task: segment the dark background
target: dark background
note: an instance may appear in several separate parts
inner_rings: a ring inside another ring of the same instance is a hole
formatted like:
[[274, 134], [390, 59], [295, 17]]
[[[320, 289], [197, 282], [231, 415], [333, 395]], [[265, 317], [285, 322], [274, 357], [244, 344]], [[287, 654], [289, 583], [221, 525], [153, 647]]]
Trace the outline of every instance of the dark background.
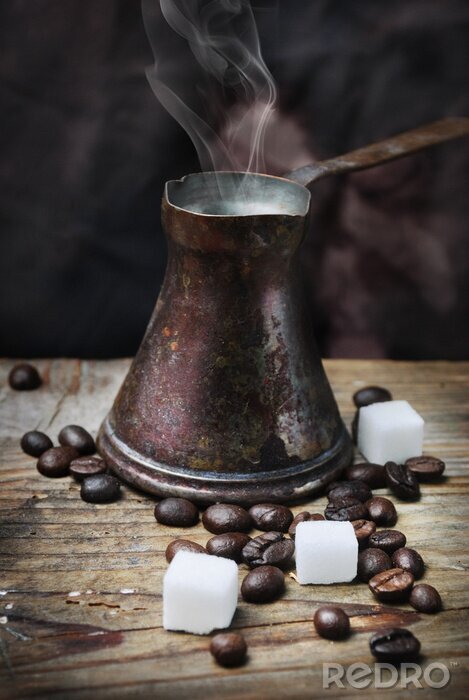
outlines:
[[[131, 0], [11, 0], [0, 5], [0, 30], [3, 46], [0, 67], [0, 354], [14, 357], [55, 356], [110, 357], [135, 354], [152, 310], [164, 272], [166, 251], [160, 220], [160, 202], [164, 181], [200, 169], [190, 141], [154, 97], [143, 72], [153, 59], [142, 23], [140, 2]], [[469, 140], [462, 140], [371, 171], [325, 181], [314, 189], [312, 227], [302, 255], [306, 289], [322, 354], [330, 356], [463, 359], [468, 356], [469, 328], [468, 222]], [[314, 158], [326, 158], [446, 115], [469, 114], [469, 3], [465, 0], [353, 1], [324, 0], [254, 1], [265, 60], [279, 85], [279, 108], [269, 141], [268, 171], [281, 172]], [[192, 66], [181, 66], [190, 82]]]

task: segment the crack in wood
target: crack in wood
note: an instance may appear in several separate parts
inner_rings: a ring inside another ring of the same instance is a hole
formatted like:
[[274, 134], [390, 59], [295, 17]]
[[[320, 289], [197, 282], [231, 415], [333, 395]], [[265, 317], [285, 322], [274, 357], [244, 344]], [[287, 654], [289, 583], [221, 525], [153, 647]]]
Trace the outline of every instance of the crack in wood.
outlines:
[[48, 430], [61, 410], [63, 404], [68, 395], [68, 390], [66, 389], [58, 400], [56, 406], [56, 407], [52, 415], [44, 429], [44, 432]]
[[8, 644], [4, 640], [0, 638], [0, 652], [4, 662], [8, 674], [11, 678], [15, 678], [15, 674], [13, 670], [9, 656], [8, 649]]
[[17, 639], [21, 640], [22, 641], [28, 641], [32, 639], [34, 639], [33, 638], [27, 635], [25, 635], [12, 628], [8, 626], [5, 626], [4, 629], [13, 636]]

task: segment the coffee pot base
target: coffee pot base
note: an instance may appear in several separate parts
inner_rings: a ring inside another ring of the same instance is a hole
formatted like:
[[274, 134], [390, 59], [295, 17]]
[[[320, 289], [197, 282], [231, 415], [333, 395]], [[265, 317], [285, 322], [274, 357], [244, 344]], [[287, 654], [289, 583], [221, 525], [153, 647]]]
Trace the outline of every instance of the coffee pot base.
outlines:
[[220, 502], [248, 505], [264, 502], [274, 502], [291, 503], [303, 500], [322, 491], [327, 484], [337, 479], [345, 467], [351, 463], [353, 456], [353, 448], [351, 440], [344, 427], [334, 445], [314, 459], [281, 469], [254, 473], [198, 471], [191, 469], [177, 468], [149, 459], [128, 447], [117, 437], [106, 419], [101, 428], [98, 440], [99, 451], [116, 475], [134, 487], [161, 498], [174, 497], [183, 497], [202, 505]]

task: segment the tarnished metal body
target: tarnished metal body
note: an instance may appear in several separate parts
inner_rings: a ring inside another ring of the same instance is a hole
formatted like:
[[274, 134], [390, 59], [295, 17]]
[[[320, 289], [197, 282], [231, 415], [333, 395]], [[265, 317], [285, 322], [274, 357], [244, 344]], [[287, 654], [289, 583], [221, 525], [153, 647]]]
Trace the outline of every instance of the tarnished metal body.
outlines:
[[[241, 174], [221, 173], [218, 177], [199, 174], [168, 185], [163, 203], [163, 220], [168, 239], [169, 258], [165, 281], [142, 345], [101, 431], [100, 448], [120, 476], [159, 495], [178, 494], [204, 501], [228, 500], [247, 503], [262, 500], [291, 500], [305, 495], [337, 475], [351, 458], [351, 447], [315, 346], [309, 316], [302, 302], [296, 266], [298, 249], [304, 235], [310, 195], [305, 188], [278, 178], [250, 175], [244, 181], [246, 200], [240, 193]], [[235, 215], [210, 215], [182, 209], [182, 202], [194, 209], [237, 211]], [[263, 211], [267, 208], [278, 213], [242, 215], [242, 211]], [[233, 197], [226, 191], [234, 177]], [[217, 179], [224, 197], [218, 196]]]

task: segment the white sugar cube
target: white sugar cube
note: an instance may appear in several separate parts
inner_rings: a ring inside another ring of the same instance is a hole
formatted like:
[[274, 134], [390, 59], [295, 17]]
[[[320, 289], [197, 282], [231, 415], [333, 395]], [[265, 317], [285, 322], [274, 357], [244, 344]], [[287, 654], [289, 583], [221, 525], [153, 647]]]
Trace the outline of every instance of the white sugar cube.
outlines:
[[353, 526], [350, 522], [332, 521], [307, 521], [298, 523], [295, 536], [296, 562], [296, 574], [299, 584], [327, 584], [352, 581], [357, 573], [358, 543]]
[[236, 608], [238, 595], [238, 567], [233, 560], [200, 553], [178, 551], [172, 561], [164, 577], [163, 592], [163, 625], [165, 629], [182, 631], [198, 634], [207, 634], [214, 630], [229, 627]]
[[358, 427], [358, 449], [368, 461], [384, 465], [387, 461], [404, 462], [407, 458], [422, 455], [424, 425], [424, 420], [411, 406], [407, 401], [398, 400], [372, 404], [360, 409]]

